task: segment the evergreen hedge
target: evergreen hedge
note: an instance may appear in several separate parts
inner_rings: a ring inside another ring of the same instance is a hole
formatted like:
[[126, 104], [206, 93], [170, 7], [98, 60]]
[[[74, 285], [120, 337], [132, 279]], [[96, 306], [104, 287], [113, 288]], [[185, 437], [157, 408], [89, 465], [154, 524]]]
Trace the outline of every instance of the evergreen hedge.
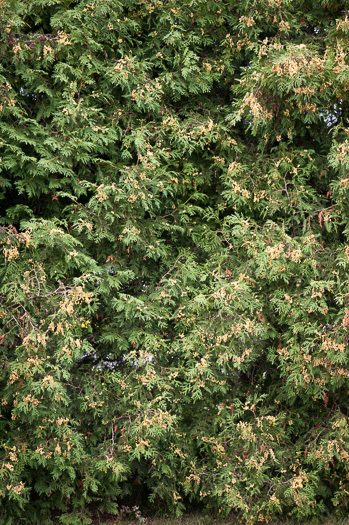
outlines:
[[349, 490], [348, 366], [349, 286], [349, 173], [349, 14], [347, 1], [331, 0], [0, 0], [0, 398], [0, 494], [2, 518], [8, 524], [27, 518], [39, 523], [89, 524], [92, 511], [116, 513], [119, 505], [130, 501], [179, 514], [186, 508], [200, 506], [225, 515], [232, 511], [251, 523], [291, 516], [304, 522], [338, 507], [338, 513], [347, 511]]

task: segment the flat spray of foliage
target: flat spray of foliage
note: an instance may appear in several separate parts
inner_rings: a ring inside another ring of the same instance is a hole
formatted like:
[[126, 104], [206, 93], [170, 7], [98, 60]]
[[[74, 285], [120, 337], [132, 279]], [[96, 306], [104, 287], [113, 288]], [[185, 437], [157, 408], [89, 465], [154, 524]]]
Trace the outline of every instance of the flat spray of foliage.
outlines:
[[62, 524], [88, 524], [91, 509], [117, 513], [118, 504], [147, 505], [179, 514], [195, 504], [226, 516], [230, 511], [252, 523], [286, 516], [307, 522], [324, 512], [349, 508], [348, 338], [349, 334], [349, 11], [345, 0], [0, 0], [0, 450], [0, 504], [3, 520], [13, 524], [25, 516], [44, 524], [57, 517]]

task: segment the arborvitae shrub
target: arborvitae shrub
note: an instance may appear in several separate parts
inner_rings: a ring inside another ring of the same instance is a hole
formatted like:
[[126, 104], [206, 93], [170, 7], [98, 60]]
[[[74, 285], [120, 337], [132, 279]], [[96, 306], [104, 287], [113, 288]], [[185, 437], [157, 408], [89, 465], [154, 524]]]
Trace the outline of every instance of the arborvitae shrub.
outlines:
[[42, 524], [58, 517], [63, 524], [89, 524], [91, 512], [117, 512], [118, 504], [135, 501], [178, 514], [193, 504], [223, 514], [236, 513], [251, 523], [291, 516], [306, 521], [325, 512], [348, 508], [349, 480], [348, 373], [349, 271], [349, 126], [348, 122], [349, 48], [349, 15], [347, 2], [310, 0], [72, 0], [0, 0], [0, 386], [0, 493], [2, 518], [10, 524], [26, 517]]

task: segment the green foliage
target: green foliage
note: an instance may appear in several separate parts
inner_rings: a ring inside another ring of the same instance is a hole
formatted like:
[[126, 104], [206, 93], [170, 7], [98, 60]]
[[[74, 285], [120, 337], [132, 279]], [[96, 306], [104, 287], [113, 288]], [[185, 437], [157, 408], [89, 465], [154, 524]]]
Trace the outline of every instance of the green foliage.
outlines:
[[338, 513], [348, 509], [349, 479], [348, 363], [349, 289], [348, 168], [349, 164], [348, 83], [349, 16], [346, 2], [271, 0], [240, 1], [164, 0], [0, 0], [0, 251], [0, 499], [4, 519], [10, 523], [27, 516], [41, 524], [58, 518], [62, 524], [90, 523], [93, 512], [117, 513], [120, 502], [163, 508], [178, 515], [186, 508], [201, 505], [225, 516], [232, 512], [252, 523], [286, 516], [306, 522], [338, 507]]

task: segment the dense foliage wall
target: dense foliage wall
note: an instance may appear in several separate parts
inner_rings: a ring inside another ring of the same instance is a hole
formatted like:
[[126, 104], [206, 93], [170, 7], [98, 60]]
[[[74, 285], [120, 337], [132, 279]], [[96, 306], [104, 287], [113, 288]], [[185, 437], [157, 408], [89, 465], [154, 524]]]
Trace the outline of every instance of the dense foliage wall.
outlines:
[[333, 0], [0, 0], [0, 329], [0, 493], [2, 517], [12, 523], [27, 516], [41, 523], [57, 517], [65, 524], [89, 523], [89, 511], [117, 512], [117, 504], [129, 501], [179, 513], [194, 504], [225, 514], [233, 511], [251, 523], [287, 515], [305, 520], [328, 511], [347, 510], [349, 489], [348, 367], [349, 283], [348, 199], [349, 193], [349, 14], [347, 1]]

